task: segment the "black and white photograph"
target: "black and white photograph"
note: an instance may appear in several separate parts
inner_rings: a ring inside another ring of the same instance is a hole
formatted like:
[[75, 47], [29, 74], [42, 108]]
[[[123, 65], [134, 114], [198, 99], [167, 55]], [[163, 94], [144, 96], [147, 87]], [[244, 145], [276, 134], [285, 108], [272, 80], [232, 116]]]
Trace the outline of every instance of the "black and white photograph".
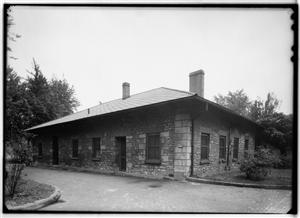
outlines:
[[143, 213], [290, 214], [297, 214], [297, 118], [298, 4], [237, 5], [223, 4], [83, 4], [4, 4], [4, 9], [3, 137], [3, 213], [52, 213], [56, 212], [79, 213]]

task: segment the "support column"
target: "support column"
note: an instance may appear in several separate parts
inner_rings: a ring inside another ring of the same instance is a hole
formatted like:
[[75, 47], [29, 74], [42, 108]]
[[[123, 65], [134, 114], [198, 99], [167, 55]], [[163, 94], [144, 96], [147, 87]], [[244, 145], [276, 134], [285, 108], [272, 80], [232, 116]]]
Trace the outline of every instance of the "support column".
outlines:
[[189, 114], [183, 113], [178, 113], [175, 117], [175, 147], [174, 168], [174, 177], [178, 179], [182, 179], [187, 176], [189, 176], [191, 161], [191, 118]]

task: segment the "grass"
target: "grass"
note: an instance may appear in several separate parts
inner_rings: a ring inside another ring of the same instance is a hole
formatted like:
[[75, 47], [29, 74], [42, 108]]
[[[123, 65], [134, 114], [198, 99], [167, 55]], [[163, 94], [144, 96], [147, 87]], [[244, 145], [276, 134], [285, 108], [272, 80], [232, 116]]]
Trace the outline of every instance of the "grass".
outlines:
[[20, 179], [16, 188], [16, 189], [15, 193], [13, 197], [9, 196], [5, 196], [5, 204], [8, 206], [17, 206], [29, 203], [33, 203], [35, 201], [49, 197], [54, 191], [55, 190], [52, 186], [44, 184], [39, 183], [32, 180], [28, 180]]
[[257, 181], [251, 180], [246, 178], [245, 174], [239, 171], [240, 170], [235, 170], [219, 174], [203, 177], [202, 178], [210, 179], [220, 181], [232, 182], [243, 183], [257, 184], [274, 185], [291, 185], [292, 183], [292, 169], [271, 169], [271, 174], [264, 179], [262, 180]]

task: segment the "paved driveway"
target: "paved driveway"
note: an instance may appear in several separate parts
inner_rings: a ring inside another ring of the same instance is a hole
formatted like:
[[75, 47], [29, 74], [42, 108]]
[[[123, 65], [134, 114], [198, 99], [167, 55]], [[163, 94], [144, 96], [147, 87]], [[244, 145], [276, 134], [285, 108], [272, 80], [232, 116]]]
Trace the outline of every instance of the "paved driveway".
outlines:
[[88, 211], [141, 211], [174, 212], [217, 212], [246, 213], [285, 213], [290, 209], [291, 201], [291, 191], [283, 190], [272, 190], [236, 187], [172, 181], [162, 180], [157, 180], [129, 177], [113, 176], [47, 169], [31, 168], [26, 168], [24, 171], [25, 178], [34, 180], [40, 182], [54, 185], [60, 188], [62, 192], [62, 196], [58, 203], [48, 206], [41, 210]]

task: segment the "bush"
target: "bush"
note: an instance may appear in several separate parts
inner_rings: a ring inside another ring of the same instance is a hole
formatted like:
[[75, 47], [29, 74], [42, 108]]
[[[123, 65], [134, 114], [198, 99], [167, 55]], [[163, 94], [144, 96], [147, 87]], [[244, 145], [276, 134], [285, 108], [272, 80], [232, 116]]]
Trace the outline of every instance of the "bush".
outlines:
[[17, 163], [21, 164], [30, 165], [31, 164], [33, 159], [32, 156], [32, 150], [31, 146], [28, 145], [26, 140], [24, 139], [25, 138], [14, 141], [8, 141], [5, 143], [6, 151], [6, 157], [5, 155], [6, 162], [11, 163]]
[[253, 180], [261, 180], [268, 176], [271, 173], [270, 168], [276, 164], [278, 163], [278, 158], [269, 149], [263, 148], [259, 148], [254, 154], [254, 155], [246, 159], [241, 163], [240, 168], [241, 172], [245, 173], [247, 178]]
[[6, 165], [5, 174], [5, 195], [13, 196], [15, 192], [16, 187], [20, 178], [22, 171], [24, 168], [24, 164], [23, 164], [10, 163]]
[[292, 168], [292, 156], [290, 155], [281, 155], [277, 164], [274, 165], [274, 168], [281, 169], [288, 169]]
[[25, 139], [24, 138], [18, 140], [5, 142], [5, 152], [6, 150], [5, 157], [6, 162], [5, 169], [5, 194], [11, 196], [13, 196], [15, 192], [16, 187], [20, 178], [23, 169], [24, 169], [25, 165], [27, 165], [31, 164], [32, 160], [32, 155], [31, 148], [27, 143]]

